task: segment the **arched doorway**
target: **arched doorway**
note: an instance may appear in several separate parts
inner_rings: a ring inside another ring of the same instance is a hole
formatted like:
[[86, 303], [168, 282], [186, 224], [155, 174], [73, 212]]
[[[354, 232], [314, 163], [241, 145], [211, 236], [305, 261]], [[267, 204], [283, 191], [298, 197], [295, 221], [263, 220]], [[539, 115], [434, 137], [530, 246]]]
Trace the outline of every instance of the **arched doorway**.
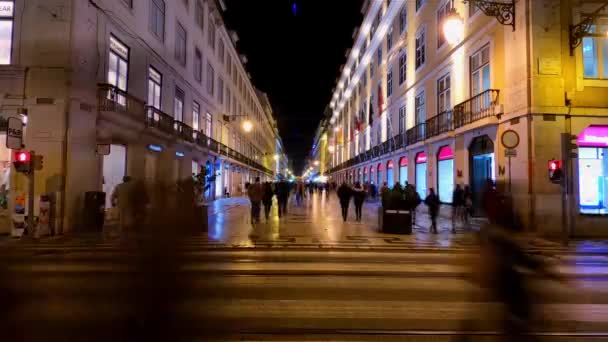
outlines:
[[452, 195], [454, 188], [454, 154], [452, 148], [446, 145], [440, 148], [437, 154], [437, 180], [438, 194], [439, 198], [442, 203], [452, 203]]
[[399, 181], [402, 187], [406, 187], [405, 186], [408, 181], [408, 161], [407, 157], [401, 157], [399, 163]]
[[368, 170], [365, 166], [363, 169], [363, 183], [367, 183], [368, 180], [367, 177]]
[[392, 159], [387, 162], [387, 184], [389, 188], [392, 188], [393, 187], [394, 179], [394, 171], [393, 169], [394, 167]]
[[482, 201], [482, 196], [486, 182], [489, 179], [493, 181], [495, 180], [495, 164], [494, 145], [492, 140], [486, 135], [474, 138], [469, 147], [469, 156], [470, 184], [473, 195], [473, 214], [477, 216], [484, 215]]
[[381, 187], [383, 183], [382, 172], [382, 163], [379, 163], [377, 166], [377, 183], [378, 187]]
[[416, 154], [415, 163], [415, 179], [416, 183], [415, 186], [417, 191], [421, 198], [426, 198], [427, 192], [427, 156], [425, 152], [420, 152]]
[[376, 183], [375, 182], [374, 171], [374, 167], [373, 165], [369, 167], [369, 180], [370, 184]]

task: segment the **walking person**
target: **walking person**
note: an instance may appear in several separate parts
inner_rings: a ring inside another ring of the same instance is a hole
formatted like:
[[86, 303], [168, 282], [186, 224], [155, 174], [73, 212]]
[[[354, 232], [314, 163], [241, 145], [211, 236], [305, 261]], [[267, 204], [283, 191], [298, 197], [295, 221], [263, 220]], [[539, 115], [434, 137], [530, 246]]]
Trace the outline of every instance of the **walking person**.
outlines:
[[112, 204], [118, 207], [119, 215], [119, 223], [120, 233], [127, 234], [131, 232], [135, 223], [136, 207], [134, 202], [135, 192], [135, 186], [130, 176], [123, 176], [123, 182], [117, 185], [112, 195]]
[[345, 183], [341, 183], [343, 184], [338, 188], [337, 192], [337, 196], [338, 196], [341, 208], [343, 221], [346, 222], [347, 220], [349, 203], [352, 195], [352, 191], [349, 186]]
[[431, 225], [430, 229], [431, 233], [438, 234], [437, 225], [437, 217], [439, 212], [440, 202], [438, 197], [435, 192], [433, 188], [429, 188], [429, 194], [425, 200], [425, 204], [428, 206], [429, 214], [431, 221]]
[[251, 224], [259, 223], [260, 219], [260, 212], [261, 202], [263, 198], [263, 189], [259, 177], [256, 177], [254, 183], [249, 185], [247, 192], [249, 198], [251, 203]]
[[465, 225], [466, 228], [470, 228], [470, 217], [472, 216], [473, 200], [472, 195], [473, 197], [472, 192], [469, 185], [464, 186], [463, 195], [463, 200], [464, 206], [462, 216], [463, 214], [463, 221]]
[[287, 205], [290, 191], [289, 188], [289, 184], [284, 180], [282, 180], [277, 183], [276, 188], [276, 194], [278, 205], [278, 214], [279, 218], [287, 214]]
[[263, 186], [263, 195], [262, 202], [264, 206], [264, 211], [266, 222], [268, 222], [272, 205], [274, 194], [271, 183], [270, 182], [266, 182]]
[[295, 188], [295, 194], [296, 204], [299, 208], [301, 206], [304, 193], [304, 185], [302, 182], [298, 182]]
[[383, 194], [389, 191], [389, 186], [388, 188], [387, 182], [384, 182], [380, 190], [380, 199], [382, 199]]
[[362, 218], [362, 206], [365, 200], [366, 194], [366, 192], [360, 182], [356, 182], [353, 191], [354, 200], [356, 216], [356, 220], [357, 222], [361, 222]]
[[452, 200], [452, 232], [456, 234], [456, 229], [455, 225], [457, 220], [464, 222], [463, 218], [464, 204], [464, 192], [460, 184], [458, 184], [455, 189], [453, 193]]

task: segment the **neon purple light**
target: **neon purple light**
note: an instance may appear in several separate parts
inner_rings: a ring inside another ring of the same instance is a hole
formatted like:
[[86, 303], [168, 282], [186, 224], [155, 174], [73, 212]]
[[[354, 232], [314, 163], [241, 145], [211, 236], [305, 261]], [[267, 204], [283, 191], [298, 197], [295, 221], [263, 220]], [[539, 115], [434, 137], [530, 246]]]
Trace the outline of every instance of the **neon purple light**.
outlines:
[[416, 156], [416, 161], [415, 159], [416, 164], [426, 163], [427, 159], [426, 153], [424, 152], [419, 152]]
[[584, 129], [578, 136], [577, 143], [579, 146], [592, 147], [608, 147], [608, 126], [599, 126], [591, 125]]

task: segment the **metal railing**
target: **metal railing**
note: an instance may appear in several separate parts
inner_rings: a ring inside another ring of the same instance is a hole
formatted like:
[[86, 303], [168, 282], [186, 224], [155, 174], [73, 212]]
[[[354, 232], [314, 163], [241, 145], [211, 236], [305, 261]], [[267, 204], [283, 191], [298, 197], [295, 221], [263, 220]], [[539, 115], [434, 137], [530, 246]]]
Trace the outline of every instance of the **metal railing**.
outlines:
[[98, 107], [100, 111], [120, 112], [125, 113], [143, 121], [145, 118], [145, 103], [139, 99], [131, 95], [125, 91], [121, 90], [114, 86], [109, 84], [98, 84]]
[[174, 126], [175, 130], [179, 137], [186, 141], [190, 142], [194, 142], [194, 132], [193, 128], [179, 121], [174, 121]]
[[408, 144], [414, 144], [424, 140], [426, 136], [426, 127], [425, 123], [420, 123], [406, 131], [407, 140]]
[[159, 129], [159, 130], [169, 134], [173, 134], [176, 130], [173, 117], [152, 106], [146, 106], [146, 122], [149, 127], [153, 127]]
[[453, 114], [454, 128], [458, 128], [479, 120], [496, 115], [495, 110], [499, 97], [499, 89], [489, 89], [476, 95], [454, 107]]
[[448, 132], [453, 130], [453, 110], [448, 110], [443, 112], [442, 112], [431, 118], [426, 121], [426, 139]]

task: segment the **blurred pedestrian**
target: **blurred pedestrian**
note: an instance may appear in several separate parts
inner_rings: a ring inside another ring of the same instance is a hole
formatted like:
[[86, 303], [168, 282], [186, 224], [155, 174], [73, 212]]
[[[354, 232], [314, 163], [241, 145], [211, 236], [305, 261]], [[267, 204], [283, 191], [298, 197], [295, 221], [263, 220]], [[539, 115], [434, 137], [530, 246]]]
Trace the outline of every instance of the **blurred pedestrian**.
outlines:
[[284, 180], [282, 180], [277, 183], [276, 188], [276, 194], [278, 205], [278, 214], [279, 218], [287, 214], [287, 205], [290, 191], [289, 184]]
[[425, 204], [428, 206], [429, 214], [431, 221], [431, 225], [430, 229], [431, 233], [438, 234], [437, 225], [437, 217], [439, 212], [440, 202], [438, 197], [435, 193], [434, 189], [430, 187], [429, 194], [425, 200]]
[[464, 223], [464, 192], [459, 183], [453, 192], [452, 201], [452, 232], [456, 234], [456, 221], [459, 220]]
[[130, 176], [123, 176], [123, 182], [117, 185], [112, 195], [112, 204], [118, 206], [119, 216], [119, 222], [120, 232], [124, 234], [132, 231], [135, 222], [136, 208], [134, 198], [135, 200], [135, 187]]
[[469, 228], [470, 224], [470, 219], [473, 213], [472, 211], [473, 209], [473, 203], [472, 192], [469, 185], [465, 185], [463, 192], [464, 206], [464, 214], [463, 212], [464, 223], [467, 228]]
[[356, 182], [354, 187], [353, 190], [354, 201], [356, 214], [356, 220], [357, 222], [361, 222], [362, 218], [362, 206], [365, 200], [366, 194], [366, 192], [360, 182]]
[[263, 198], [263, 189], [260, 183], [260, 178], [256, 177], [254, 183], [249, 185], [247, 192], [249, 198], [251, 203], [251, 224], [259, 223], [260, 219], [261, 202]]
[[298, 182], [295, 187], [295, 194], [296, 204], [298, 207], [301, 206], [305, 190], [304, 189], [304, 185], [302, 182]]
[[380, 190], [380, 196], [382, 199], [383, 194], [388, 191], [389, 191], [389, 186], [388, 188], [387, 182], [384, 182]]
[[338, 196], [342, 212], [343, 221], [346, 222], [347, 220], [349, 203], [352, 195], [352, 191], [348, 185], [344, 182], [338, 189], [337, 192], [337, 196]]
[[274, 194], [271, 183], [269, 182], [265, 182], [263, 186], [263, 195], [262, 202], [264, 206], [264, 211], [266, 222], [268, 222], [272, 205]]

